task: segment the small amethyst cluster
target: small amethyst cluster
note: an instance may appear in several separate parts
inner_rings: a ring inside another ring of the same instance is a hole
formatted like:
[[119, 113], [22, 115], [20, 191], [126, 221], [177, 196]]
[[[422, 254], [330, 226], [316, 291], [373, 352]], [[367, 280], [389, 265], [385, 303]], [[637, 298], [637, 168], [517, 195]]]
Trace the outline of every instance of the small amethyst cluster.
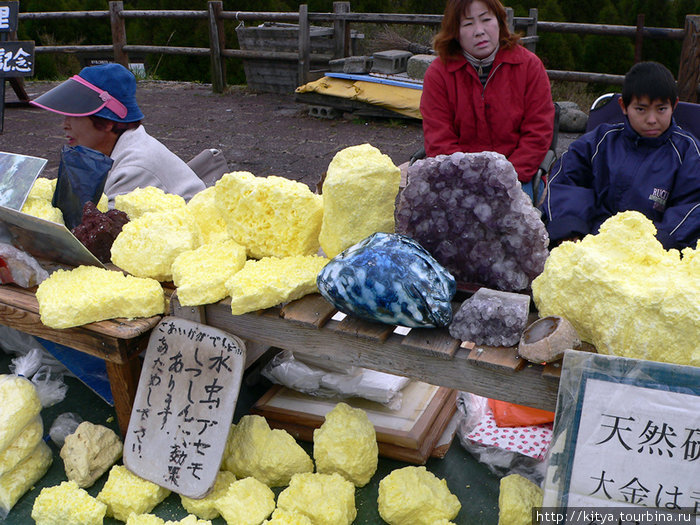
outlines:
[[492, 152], [477, 153], [456, 153], [423, 159], [409, 168], [407, 185], [400, 197], [396, 215], [396, 231], [414, 239], [427, 250], [461, 282], [476, 283], [504, 291], [525, 290], [534, 278], [543, 271], [548, 252], [548, 237], [539, 211], [533, 206], [529, 197], [523, 192], [512, 164], [502, 155]]

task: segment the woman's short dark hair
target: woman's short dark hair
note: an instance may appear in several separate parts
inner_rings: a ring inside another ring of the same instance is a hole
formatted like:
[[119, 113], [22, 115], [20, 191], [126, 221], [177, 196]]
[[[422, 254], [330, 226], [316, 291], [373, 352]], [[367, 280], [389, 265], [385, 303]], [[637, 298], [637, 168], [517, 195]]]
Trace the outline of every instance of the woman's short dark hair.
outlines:
[[95, 128], [102, 131], [106, 130], [110, 122], [112, 125], [111, 131], [119, 136], [129, 129], [134, 129], [141, 125], [141, 121], [130, 122], [126, 123], [122, 122], [118, 122], [107, 119], [93, 115], [88, 116], [91, 120]]
[[[433, 40], [433, 46], [442, 60], [462, 55], [462, 50], [459, 40], [460, 26], [462, 18], [471, 4], [474, 0], [448, 0], [446, 5], [440, 30]], [[499, 29], [499, 46], [506, 49], [514, 47], [519, 41], [519, 35], [510, 32], [507, 23], [507, 17], [505, 8], [499, 0], [481, 0], [497, 18]]]
[[677, 85], [672, 73], [663, 64], [656, 62], [649, 61], [645, 62], [639, 62], [632, 67], [625, 76], [622, 89], [622, 99], [626, 108], [629, 105], [634, 97], [640, 98], [646, 96], [651, 103], [656, 100], [667, 101], [674, 105], [677, 98]]

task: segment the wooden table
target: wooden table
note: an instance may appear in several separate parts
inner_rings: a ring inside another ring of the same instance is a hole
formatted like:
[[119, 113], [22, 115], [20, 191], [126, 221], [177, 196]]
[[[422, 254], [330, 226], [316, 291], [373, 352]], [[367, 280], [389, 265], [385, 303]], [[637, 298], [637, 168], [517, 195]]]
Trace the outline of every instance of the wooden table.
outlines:
[[555, 410], [560, 371], [557, 363], [545, 366], [532, 364], [518, 357], [515, 348], [473, 346], [465, 348], [460, 341], [451, 337], [446, 329], [413, 329], [405, 336], [395, 326], [365, 322], [349, 316], [340, 321], [334, 320], [336, 309], [318, 294], [312, 294], [281, 307], [240, 315], [231, 315], [229, 299], [213, 304], [197, 307], [181, 307], [175, 294], [171, 295], [170, 314], [206, 324], [254, 342], [315, 356], [334, 362], [358, 366], [408, 377], [436, 385], [445, 386], [493, 398], [552, 411]]
[[120, 431], [122, 435], [126, 433], [140, 375], [141, 365], [138, 356], [146, 347], [151, 330], [161, 320], [161, 316], [129, 320], [123, 319], [106, 320], [68, 329], [53, 329], [46, 326], [40, 320], [39, 307], [35, 294], [35, 288], [26, 289], [10, 284], [0, 285], [0, 323], [26, 333], [70, 347], [105, 360], [107, 371]]

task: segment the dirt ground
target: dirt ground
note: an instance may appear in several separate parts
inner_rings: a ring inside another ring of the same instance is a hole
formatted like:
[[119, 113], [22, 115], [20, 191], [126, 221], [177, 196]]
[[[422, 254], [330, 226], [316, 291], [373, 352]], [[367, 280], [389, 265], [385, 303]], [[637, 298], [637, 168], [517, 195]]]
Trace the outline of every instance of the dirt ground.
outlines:
[[[248, 171], [256, 175], [278, 175], [305, 183], [313, 190], [336, 152], [346, 147], [368, 142], [389, 156], [397, 166], [406, 161], [422, 144], [422, 132], [419, 120], [376, 118], [360, 118], [346, 114], [343, 118], [329, 119], [309, 116], [309, 106], [295, 101], [293, 94], [285, 95], [255, 92], [240, 86], [231, 87], [225, 94], [214, 94], [209, 84], [156, 81], [140, 81], [137, 90], [137, 100], [145, 116], [144, 124], [149, 133], [159, 139], [186, 162], [205, 148], [216, 148], [222, 151], [231, 170]], [[49, 159], [44, 175], [53, 178], [57, 174], [61, 147], [65, 142], [60, 115], [19, 103], [11, 84], [7, 83], [3, 132], [0, 136], [0, 151], [31, 155]], [[49, 82], [25, 82], [26, 93], [33, 99], [57, 84]], [[572, 138], [560, 133], [559, 150], [563, 151]]]

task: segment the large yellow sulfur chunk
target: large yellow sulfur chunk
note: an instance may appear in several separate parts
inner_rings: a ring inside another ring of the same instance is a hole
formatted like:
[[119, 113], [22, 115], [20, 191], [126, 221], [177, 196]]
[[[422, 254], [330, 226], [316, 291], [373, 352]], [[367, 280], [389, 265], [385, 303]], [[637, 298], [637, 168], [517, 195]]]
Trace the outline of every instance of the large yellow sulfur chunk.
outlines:
[[0, 476], [10, 471], [33, 452], [43, 437], [43, 422], [41, 416], [37, 415], [34, 419], [27, 423], [18, 435], [10, 444], [10, 445], [0, 452]]
[[225, 493], [216, 500], [216, 508], [228, 524], [245, 525], [258, 525], [269, 516], [275, 508], [275, 495], [268, 486], [252, 477], [234, 481]]
[[181, 305], [186, 306], [194, 306], [218, 302], [228, 295], [227, 282], [235, 273], [242, 269], [246, 261], [246, 249], [231, 239], [222, 241], [203, 245], [194, 250], [184, 252], [177, 256], [172, 265], [172, 278], [177, 290], [177, 295]]
[[376, 471], [378, 463], [378, 448], [375, 429], [364, 410], [357, 408], [353, 408], [346, 404], [341, 402], [326, 414], [324, 423], [313, 434], [313, 452], [317, 473], [327, 473], [337, 472], [360, 488], [367, 484]]
[[51, 450], [47, 444], [42, 440], [30, 455], [19, 463], [14, 469], [0, 477], [0, 515], [6, 515], [9, 511], [26, 492], [31, 489], [33, 485], [45, 475], [51, 465], [53, 459]]
[[37, 417], [41, 410], [41, 402], [36, 391], [34, 384], [25, 378], [9, 374], [0, 376], [0, 422], [0, 451], [7, 449], [16, 439], [29, 423]]
[[293, 514], [299, 514], [307, 516], [314, 525], [348, 525], [353, 522], [357, 514], [355, 503], [355, 488], [353, 484], [338, 474], [302, 473], [293, 476], [288, 487], [281, 492], [278, 497], [278, 508]]
[[214, 485], [210, 493], [203, 498], [199, 499], [194, 499], [184, 496], [180, 496], [183, 508], [188, 512], [195, 515], [200, 518], [210, 520], [219, 516], [219, 512], [216, 508], [216, 501], [227, 492], [229, 486], [237, 479], [233, 473], [226, 470], [220, 470], [217, 475]]
[[270, 519], [263, 522], [263, 525], [313, 525], [313, 523], [306, 515], [286, 511], [277, 507], [273, 513]]
[[666, 251], [654, 236], [655, 230], [653, 223], [640, 213], [630, 211], [615, 215], [601, 226], [599, 234], [586, 236], [581, 242], [565, 242], [551, 251], [543, 272], [532, 283], [533, 298], [541, 316], [559, 315], [568, 319], [576, 329], [581, 339], [593, 344], [599, 353], [689, 365], [700, 366], [700, 257], [697, 249], [684, 248], [682, 258], [677, 250]]
[[338, 152], [330, 162], [323, 185], [323, 219], [319, 239], [321, 246], [328, 257], [332, 258], [342, 251], [376, 232], [393, 233], [395, 228], [394, 216], [395, 202], [398, 193], [400, 180], [400, 169], [394, 165], [390, 157], [368, 143], [346, 148]]
[[112, 466], [122, 455], [123, 446], [119, 438], [114, 431], [101, 425], [96, 425], [88, 421], [84, 421], [76, 428], [75, 432], [67, 436], [60, 452], [67, 478], [76, 482], [79, 487], [84, 488], [92, 486], [96, 480]]
[[90, 495], [73, 481], [65, 481], [58, 485], [42, 489], [34, 502], [31, 514], [37, 525], [102, 525], [107, 506]]
[[168, 281], [172, 279], [171, 267], [177, 256], [186, 251], [193, 250], [200, 246], [199, 227], [185, 206], [180, 209], [163, 212], [149, 212], [127, 223], [114, 241], [111, 250], [111, 259], [114, 264], [135, 276], [152, 278], [161, 281]]
[[202, 520], [191, 514], [178, 521], [165, 520], [153, 514], [131, 514], [127, 520], [125, 525], [211, 525], [211, 520]]
[[281, 303], [294, 300], [318, 291], [316, 280], [319, 272], [328, 262], [328, 258], [312, 255], [310, 256], [296, 256], [280, 258], [266, 257], [257, 261], [253, 260], [248, 260], [242, 270], [233, 275], [226, 284], [231, 300], [231, 308], [233, 315], [238, 315], [248, 312], [271, 307]]
[[539, 486], [530, 481], [526, 478], [517, 474], [511, 474], [500, 479], [499, 506], [499, 518], [498, 525], [530, 525], [532, 520], [532, 507], [542, 507], [543, 493]]
[[161, 487], [132, 473], [125, 467], [121, 465], [114, 465], [110, 470], [108, 478], [101, 491], [97, 494], [97, 499], [107, 504], [107, 515], [125, 522], [131, 513], [142, 514], [150, 512], [153, 508], [170, 494], [169, 490]]
[[57, 207], [53, 207], [50, 200], [46, 200], [42, 198], [30, 197], [26, 199], [21, 211], [26, 214], [42, 219], [61, 224], [65, 224], [61, 210]]
[[58, 179], [51, 179], [44, 177], [38, 177], [34, 182], [26, 198], [38, 198], [46, 200], [50, 202], [52, 201]]
[[319, 248], [318, 237], [320, 231], [323, 213], [322, 197], [312, 193], [305, 184], [277, 176], [257, 177], [248, 172], [233, 172], [224, 175], [216, 184], [216, 204], [227, 225], [229, 235], [235, 240], [246, 247], [250, 256], [260, 258], [268, 256], [283, 257], [298, 255], [309, 255], [317, 253]]
[[58, 269], [39, 285], [36, 293], [42, 323], [52, 328], [66, 328], [107, 319], [120, 318], [149, 317], [163, 313], [165, 309], [165, 300], [163, 290], [159, 281], [124, 275], [123, 273], [90, 266], [81, 266], [69, 271]]
[[280, 429], [271, 429], [264, 417], [256, 415], [246, 415], [241, 418], [238, 425], [233, 425], [226, 444], [226, 454], [223, 461], [223, 468], [232, 472], [239, 478], [243, 478], [251, 476], [271, 487], [288, 485], [293, 474], [305, 472], [313, 472], [313, 462], [309, 456], [287, 431]]
[[221, 213], [216, 205], [216, 190], [215, 186], [211, 186], [193, 196], [191, 200], [187, 203], [187, 208], [195, 219], [200, 229], [202, 244], [212, 243], [229, 239], [226, 223]]
[[461, 507], [460, 503], [457, 497], [451, 493], [445, 480], [439, 479], [424, 467], [410, 466], [395, 470], [381, 480], [379, 484], [378, 507], [380, 515], [389, 525], [431, 525], [442, 520], [451, 520], [456, 517]]
[[118, 195], [115, 196], [115, 208], [126, 213], [130, 220], [134, 220], [148, 212], [174, 212], [179, 209], [185, 208], [186, 204], [184, 198], [178, 195], [165, 193], [162, 189], [150, 186], [143, 188], [138, 188], [126, 194]]

